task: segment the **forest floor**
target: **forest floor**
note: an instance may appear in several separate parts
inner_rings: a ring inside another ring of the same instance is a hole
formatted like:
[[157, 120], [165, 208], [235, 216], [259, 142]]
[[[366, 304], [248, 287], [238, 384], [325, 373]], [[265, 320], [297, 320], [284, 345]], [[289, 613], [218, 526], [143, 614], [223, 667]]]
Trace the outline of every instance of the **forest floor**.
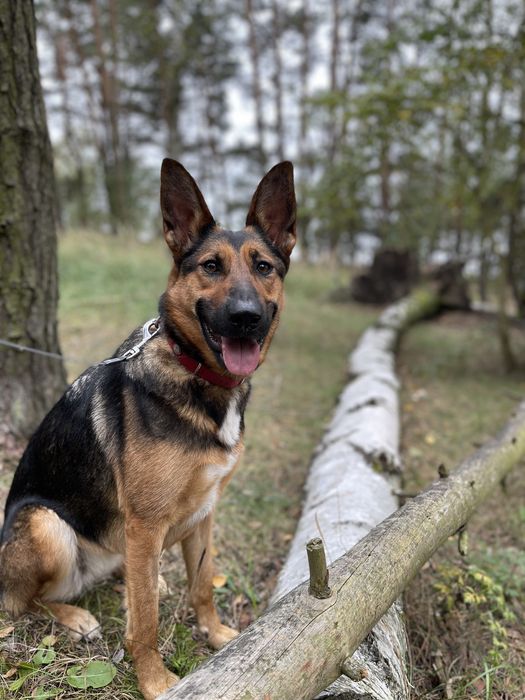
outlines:
[[[311, 453], [320, 438], [346, 378], [346, 360], [360, 333], [377, 316], [377, 310], [329, 300], [331, 292], [348, 283], [348, 272], [293, 265], [286, 282], [287, 306], [266, 363], [254, 376], [254, 390], [247, 413], [245, 457], [219, 504], [216, 528], [216, 598], [224, 621], [242, 630], [264, 609], [291, 539], [300, 508]], [[523, 700], [525, 657], [525, 475], [523, 466], [508, 477], [506, 491], [498, 491], [469, 523], [470, 555], [461, 560], [455, 540], [448, 542], [427, 564], [406, 593], [406, 612], [412, 647], [413, 700], [478, 698], [485, 700]], [[419, 491], [434, 479], [440, 462], [451, 468], [504, 425], [516, 403], [525, 395], [525, 373], [502, 374], [494, 320], [471, 314], [450, 313], [409, 330], [401, 345], [398, 364], [402, 381], [403, 455], [406, 467], [406, 492]], [[148, 245], [89, 234], [69, 234], [60, 241], [61, 298], [60, 323], [62, 350], [68, 359], [68, 378], [73, 379], [85, 366], [108, 356], [133, 327], [155, 315], [157, 299], [167, 276], [170, 260], [158, 241]], [[98, 585], [79, 601], [101, 621], [103, 640], [74, 644], [54, 621], [26, 616], [16, 622], [0, 617], [0, 698], [140, 698], [130, 660], [123, 647], [122, 581], [117, 579]], [[171, 591], [160, 605], [160, 647], [168, 666], [182, 676], [212, 652], [196, 630], [193, 612], [187, 607], [184, 569], [176, 551], [164, 557], [162, 567]], [[92, 660], [110, 661], [118, 673], [107, 686], [87, 691], [71, 687], [67, 670], [79, 664], [86, 670]], [[514, 330], [517, 355], [525, 358], [525, 333]], [[8, 465], [0, 475], [0, 496], [6, 489], [12, 474]]]
[[[406, 592], [405, 601], [412, 655], [414, 700], [430, 700], [475, 698], [481, 700], [524, 700], [525, 689], [525, 465], [521, 464], [510, 473], [505, 482], [472, 518], [468, 525], [469, 552], [466, 558], [459, 557], [456, 538], [452, 538], [431, 558]], [[514, 329], [512, 338], [513, 348], [521, 363], [521, 372], [503, 374], [495, 319], [474, 314], [448, 312], [435, 320], [418, 324], [403, 337], [397, 365], [401, 380], [402, 446], [407, 492], [418, 492], [436, 478], [438, 466], [442, 464], [450, 470], [503, 427], [517, 404], [525, 398], [525, 332]]]

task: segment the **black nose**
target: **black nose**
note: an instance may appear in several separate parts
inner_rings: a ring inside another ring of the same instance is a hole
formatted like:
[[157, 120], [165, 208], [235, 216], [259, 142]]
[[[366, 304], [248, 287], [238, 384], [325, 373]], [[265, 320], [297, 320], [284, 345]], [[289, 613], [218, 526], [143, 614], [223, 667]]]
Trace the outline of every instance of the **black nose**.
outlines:
[[262, 317], [262, 307], [257, 296], [252, 294], [236, 294], [230, 301], [228, 312], [229, 320], [231, 324], [237, 331], [246, 332], [253, 332], [257, 327]]
[[249, 331], [255, 330], [262, 317], [262, 315], [255, 304], [248, 303], [237, 304], [235, 308], [230, 311], [230, 320], [231, 324], [240, 330]]

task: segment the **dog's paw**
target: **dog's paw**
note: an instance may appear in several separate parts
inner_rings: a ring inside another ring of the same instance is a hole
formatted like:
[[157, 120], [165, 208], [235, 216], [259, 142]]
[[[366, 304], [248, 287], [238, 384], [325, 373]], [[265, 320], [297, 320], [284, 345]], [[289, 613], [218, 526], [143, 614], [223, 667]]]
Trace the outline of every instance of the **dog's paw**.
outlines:
[[75, 611], [67, 615], [67, 618], [59, 621], [66, 627], [68, 635], [73, 641], [78, 642], [82, 640], [92, 641], [101, 638], [101, 628], [97, 619], [88, 611], [77, 607]]
[[171, 687], [175, 685], [180, 680], [178, 676], [165, 668], [161, 678], [153, 678], [138, 683], [145, 700], [154, 700]]
[[212, 630], [203, 627], [201, 630], [206, 636], [209, 643], [215, 650], [220, 648], [239, 635], [238, 631], [222, 624]]

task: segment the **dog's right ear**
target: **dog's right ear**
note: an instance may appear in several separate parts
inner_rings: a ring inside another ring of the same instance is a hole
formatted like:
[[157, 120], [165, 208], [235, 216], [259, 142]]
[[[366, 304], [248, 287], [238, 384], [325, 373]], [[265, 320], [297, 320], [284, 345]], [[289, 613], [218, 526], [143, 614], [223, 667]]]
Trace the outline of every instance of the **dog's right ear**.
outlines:
[[195, 242], [203, 229], [215, 223], [202, 194], [190, 173], [177, 161], [167, 158], [162, 161], [161, 174], [160, 201], [163, 220], [163, 227], [165, 239], [175, 259], [179, 258], [185, 250]]

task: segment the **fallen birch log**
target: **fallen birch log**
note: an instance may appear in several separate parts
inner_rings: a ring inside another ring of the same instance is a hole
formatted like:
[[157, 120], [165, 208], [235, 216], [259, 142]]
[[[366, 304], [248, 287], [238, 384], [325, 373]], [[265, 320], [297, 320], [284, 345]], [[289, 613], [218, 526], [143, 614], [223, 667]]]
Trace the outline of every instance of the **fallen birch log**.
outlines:
[[[304, 543], [317, 534], [324, 540], [328, 564], [333, 562], [348, 551], [375, 526], [398, 508], [399, 502], [395, 494], [401, 490], [399, 443], [400, 427], [398, 396], [399, 383], [395, 371], [395, 352], [401, 332], [410, 324], [423, 317], [431, 315], [439, 308], [439, 299], [432, 291], [422, 290], [386, 309], [377, 322], [365, 331], [350, 357], [349, 369], [352, 379], [341, 394], [334, 416], [314, 457], [306, 486], [306, 498], [287, 559], [280, 574], [271, 602], [275, 602], [308, 577], [308, 568], [304, 553]], [[346, 674], [320, 694], [319, 698], [360, 698], [364, 696], [369, 700], [406, 700], [410, 693], [407, 668], [407, 642], [400, 603], [396, 602], [381, 619], [356, 651], [353, 660], [367, 673], [357, 680]]]
[[337, 560], [330, 568], [331, 597], [320, 600], [309, 595], [307, 582], [287, 594], [230, 644], [161, 697], [165, 700], [193, 699], [220, 700], [309, 700], [338, 677], [343, 666], [367, 634], [398, 597], [410, 581], [440, 545], [466, 523], [477, 506], [498, 488], [502, 479], [518, 461], [525, 457], [525, 401], [498, 437], [492, 440], [466, 460], [449, 477], [440, 479], [377, 526], [349, 552]]

